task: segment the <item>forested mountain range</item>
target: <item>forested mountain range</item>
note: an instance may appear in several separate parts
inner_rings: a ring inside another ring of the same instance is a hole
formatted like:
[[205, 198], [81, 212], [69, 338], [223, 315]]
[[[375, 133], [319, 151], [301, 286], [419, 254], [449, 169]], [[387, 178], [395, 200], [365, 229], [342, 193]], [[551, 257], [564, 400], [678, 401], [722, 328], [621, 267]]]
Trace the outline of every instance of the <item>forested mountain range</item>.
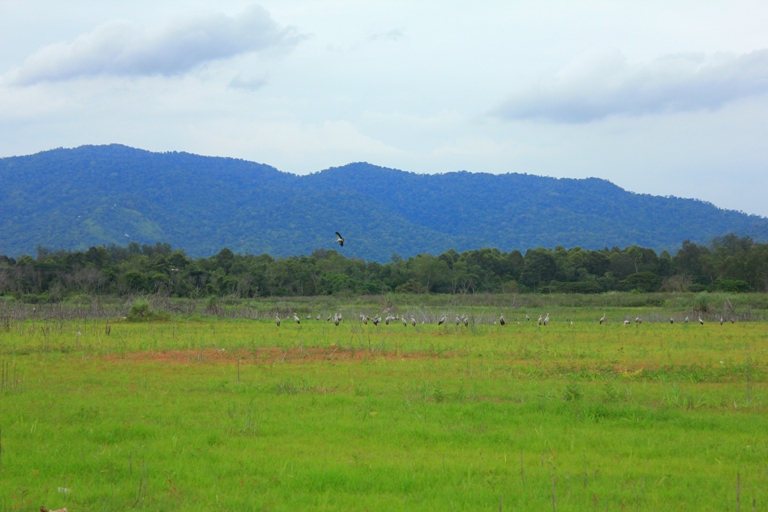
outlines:
[[[168, 243], [194, 257], [208, 257], [227, 247], [236, 253], [267, 254], [277, 257], [312, 253], [316, 248], [336, 248], [346, 256], [388, 262], [393, 254], [408, 257], [423, 253], [439, 254], [451, 248], [460, 251], [492, 246], [504, 251], [559, 246], [595, 249], [636, 245], [657, 250], [676, 251], [684, 240], [707, 244], [715, 237], [730, 232], [768, 242], [768, 222], [766, 218], [721, 209], [698, 200], [635, 194], [601, 179], [556, 179], [523, 174], [497, 175], [465, 172], [425, 175], [357, 163], [298, 177], [269, 166], [237, 159], [206, 157], [185, 153], [155, 153], [119, 145], [50, 150], [32, 155], [0, 158], [0, 255], [34, 254], [39, 246], [52, 249], [83, 250], [93, 246], [138, 242], [142, 244]], [[334, 244], [337, 229], [348, 241], [342, 249]]]

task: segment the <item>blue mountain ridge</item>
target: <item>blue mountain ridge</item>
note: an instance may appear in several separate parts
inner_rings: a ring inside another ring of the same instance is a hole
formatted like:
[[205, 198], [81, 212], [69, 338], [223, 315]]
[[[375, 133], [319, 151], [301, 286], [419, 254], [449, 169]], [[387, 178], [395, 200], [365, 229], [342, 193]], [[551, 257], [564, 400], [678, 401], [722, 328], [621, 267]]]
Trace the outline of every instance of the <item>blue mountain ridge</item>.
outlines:
[[211, 255], [226, 247], [236, 252], [288, 256], [311, 253], [315, 248], [336, 248], [334, 231], [340, 231], [348, 241], [340, 251], [350, 257], [386, 262], [395, 253], [405, 258], [421, 253], [437, 254], [452, 248], [459, 251], [493, 246], [503, 251], [540, 247], [579, 246], [588, 249], [632, 245], [674, 251], [685, 239], [707, 244], [713, 237], [732, 232], [753, 237], [759, 242], [768, 241], [767, 218], [721, 209], [704, 201], [631, 193], [603, 179], [559, 179], [514, 173], [497, 175], [462, 171], [439, 174], [417, 174], [358, 162], [302, 176], [282, 172], [270, 166], [233, 158], [208, 157], [176, 152], [156, 153], [115, 144], [43, 151], [34, 155], [0, 158], [0, 255], [34, 254], [38, 245], [54, 249], [85, 249], [93, 245], [167, 242], [195, 257]]

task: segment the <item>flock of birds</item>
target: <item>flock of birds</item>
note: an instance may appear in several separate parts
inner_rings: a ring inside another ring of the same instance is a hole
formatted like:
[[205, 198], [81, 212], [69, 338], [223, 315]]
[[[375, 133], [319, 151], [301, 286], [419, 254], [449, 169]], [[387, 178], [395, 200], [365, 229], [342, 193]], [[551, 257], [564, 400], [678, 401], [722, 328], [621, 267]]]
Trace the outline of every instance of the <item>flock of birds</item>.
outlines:
[[[365, 325], [371, 323], [377, 327], [382, 323], [386, 325], [399, 322], [406, 328], [409, 324], [416, 328], [418, 322], [414, 316], [387, 315], [383, 318], [379, 315], [370, 316], [360, 313], [358, 320]], [[483, 323], [473, 320], [465, 314], [460, 315], [456, 314], [453, 322], [458, 328], [461, 324], [468, 328], [470, 323]], [[291, 316], [287, 316], [281, 319], [279, 314], [275, 314], [275, 323], [279, 327], [283, 319], [291, 319], [297, 324], [301, 324], [301, 319], [295, 311]], [[334, 326], [339, 326], [343, 319], [342, 313], [339, 312], [327, 315], [326, 322], [333, 322]], [[551, 320], [549, 313], [538, 315], [537, 324], [542, 327], [548, 326]], [[497, 325], [505, 326], [508, 322], [502, 313], [498, 318], [488, 322]], [[437, 326], [448, 325], [448, 315], [444, 314], [437, 321]], [[597, 322], [601, 325], [608, 321], [605, 313]], [[642, 324], [643, 319], [637, 315], [634, 320], [634, 324]], [[622, 325], [631, 325], [633, 321], [625, 318]], [[704, 321], [699, 314], [698, 323], [704, 326]], [[721, 316], [719, 320], [720, 326], [727, 321]], [[524, 321], [531, 322], [530, 317], [526, 312]], [[318, 314], [315, 318], [316, 322], [322, 320], [322, 315]], [[690, 316], [685, 316], [684, 323], [690, 323]], [[675, 318], [670, 316], [669, 323], [674, 324]], [[566, 319], [567, 324], [574, 325], [572, 320]], [[312, 316], [308, 315], [305, 320], [311, 320]], [[735, 323], [735, 319], [730, 318], [730, 323]], [[520, 319], [516, 319], [517, 325], [521, 324]], [[426, 324], [423, 319], [420, 324]]]

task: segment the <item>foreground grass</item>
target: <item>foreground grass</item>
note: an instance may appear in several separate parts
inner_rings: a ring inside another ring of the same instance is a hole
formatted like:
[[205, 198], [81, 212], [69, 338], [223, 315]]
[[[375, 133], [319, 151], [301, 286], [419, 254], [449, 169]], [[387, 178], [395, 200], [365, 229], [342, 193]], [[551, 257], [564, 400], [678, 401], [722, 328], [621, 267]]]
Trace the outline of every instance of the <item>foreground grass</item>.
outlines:
[[0, 400], [0, 510], [37, 510], [41, 505], [79, 510], [298, 510], [735, 510], [739, 499], [743, 510], [768, 504], [768, 422], [765, 387], [768, 327], [763, 323], [602, 325], [585, 321], [552, 323], [545, 329], [531, 324], [451, 326], [365, 326], [347, 319], [337, 328], [326, 322], [287, 323], [279, 328], [262, 321], [114, 323], [108, 336], [103, 322], [21, 322], [0, 333], [3, 376]]

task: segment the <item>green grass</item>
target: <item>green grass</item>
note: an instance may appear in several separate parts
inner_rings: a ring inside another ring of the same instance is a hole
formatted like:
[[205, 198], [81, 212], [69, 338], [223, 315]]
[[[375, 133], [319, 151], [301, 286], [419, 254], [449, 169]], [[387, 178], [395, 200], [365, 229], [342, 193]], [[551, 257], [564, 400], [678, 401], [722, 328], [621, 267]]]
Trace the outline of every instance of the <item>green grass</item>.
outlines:
[[637, 313], [633, 309], [609, 311], [612, 324], [596, 325], [602, 310], [559, 309], [546, 329], [524, 321], [519, 325], [421, 326], [363, 326], [348, 314], [338, 328], [325, 321], [284, 322], [280, 329], [271, 321], [228, 320], [148, 322], [111, 322], [111, 335], [105, 334], [105, 322], [16, 321], [0, 332], [0, 357], [4, 375], [0, 397], [0, 510], [38, 510], [40, 506], [78, 510], [501, 510], [736, 510], [738, 474], [742, 510], [764, 509], [768, 501], [767, 324], [756, 322], [719, 325], [648, 323], [623, 327], [619, 319]]

